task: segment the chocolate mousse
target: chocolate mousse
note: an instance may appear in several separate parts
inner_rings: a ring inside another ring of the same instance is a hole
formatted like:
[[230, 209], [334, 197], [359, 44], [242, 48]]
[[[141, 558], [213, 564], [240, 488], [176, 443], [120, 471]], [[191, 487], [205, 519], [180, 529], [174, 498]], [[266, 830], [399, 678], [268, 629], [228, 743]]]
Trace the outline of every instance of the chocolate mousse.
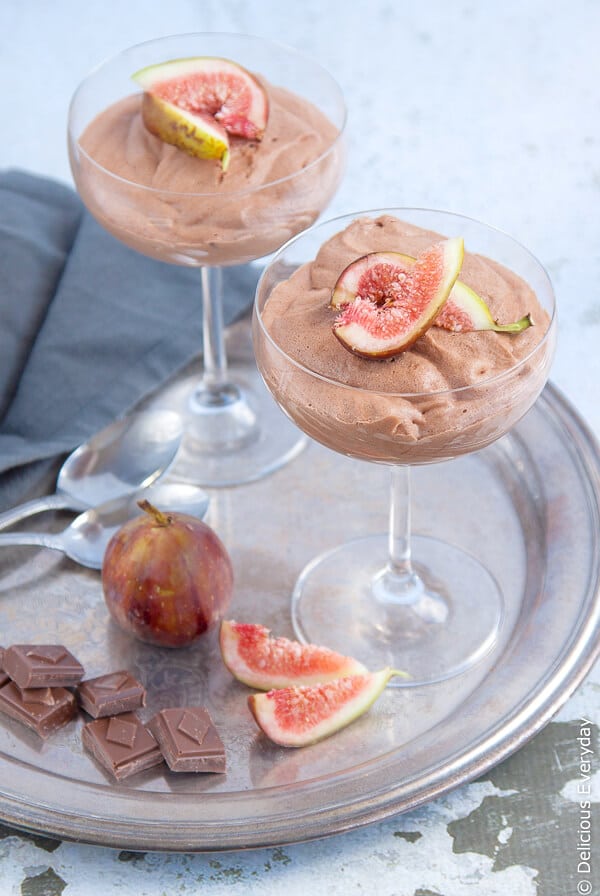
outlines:
[[507, 431], [528, 409], [546, 381], [553, 345], [548, 335], [550, 320], [530, 286], [514, 273], [489, 258], [470, 253], [467, 242], [459, 279], [485, 299], [495, 320], [510, 323], [530, 313], [534, 325], [515, 334], [486, 331], [455, 333], [433, 326], [406, 351], [389, 360], [361, 358], [345, 349], [331, 333], [336, 311], [329, 306], [332, 289], [346, 265], [371, 252], [400, 252], [414, 257], [444, 235], [426, 231], [386, 214], [377, 218], [357, 218], [347, 228], [324, 243], [314, 260], [298, 268], [288, 279], [276, 284], [261, 312], [261, 324], [255, 327], [255, 349], [259, 367], [276, 399], [306, 433], [336, 451], [368, 460], [413, 464], [445, 459], [483, 447]]
[[232, 137], [228, 170], [223, 172], [218, 161], [195, 158], [154, 136], [145, 127], [141, 113], [142, 93], [131, 95], [108, 107], [88, 125], [75, 150], [71, 146], [73, 169], [81, 198], [104, 227], [137, 251], [174, 263], [223, 265], [240, 264], [272, 252], [292, 236], [313, 222], [336, 190], [343, 166], [337, 129], [315, 105], [285, 89], [265, 84], [269, 99], [269, 118], [261, 141]]

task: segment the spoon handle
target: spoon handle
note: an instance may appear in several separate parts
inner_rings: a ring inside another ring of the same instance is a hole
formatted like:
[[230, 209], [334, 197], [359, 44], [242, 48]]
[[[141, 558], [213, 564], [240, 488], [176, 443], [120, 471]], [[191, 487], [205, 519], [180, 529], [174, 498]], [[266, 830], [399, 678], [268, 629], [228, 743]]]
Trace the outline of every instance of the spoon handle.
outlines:
[[0, 514], [0, 529], [5, 528], [27, 517], [40, 512], [53, 509], [63, 509], [67, 508], [76, 509], [73, 504], [72, 500], [65, 494], [58, 492], [57, 493], [33, 499], [6, 511]]
[[60, 535], [49, 533], [19, 532], [15, 533], [0, 533], [0, 546], [17, 545], [36, 545], [58, 550], [64, 551], [63, 541]]

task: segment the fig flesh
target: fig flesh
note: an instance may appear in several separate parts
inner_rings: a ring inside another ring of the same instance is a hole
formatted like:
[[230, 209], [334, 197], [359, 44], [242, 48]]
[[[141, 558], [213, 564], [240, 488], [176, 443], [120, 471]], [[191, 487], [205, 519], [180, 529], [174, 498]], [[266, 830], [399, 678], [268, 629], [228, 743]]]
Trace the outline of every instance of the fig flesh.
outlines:
[[348, 725], [368, 710], [381, 694], [392, 677], [403, 673], [386, 668], [377, 672], [340, 678], [317, 685], [286, 688], [248, 696], [248, 705], [258, 725], [271, 741], [285, 747], [302, 747], [319, 741], [335, 733]]
[[165, 142], [175, 146], [193, 156], [203, 159], [219, 159], [223, 171], [227, 170], [229, 163], [229, 142], [226, 130], [208, 116], [180, 110], [177, 106], [149, 93], [145, 93], [142, 102], [142, 115], [146, 129]]
[[231, 60], [214, 57], [193, 57], [169, 61], [144, 68], [134, 74], [133, 79], [145, 92], [141, 113], [146, 127], [159, 138], [197, 157], [219, 159], [225, 171], [229, 160], [229, 135], [250, 140], [262, 140], [268, 117], [269, 106], [267, 94], [263, 86], [250, 72]]
[[517, 321], [506, 324], [500, 324], [494, 319], [486, 302], [473, 290], [459, 279], [455, 284], [447, 300], [434, 322], [435, 326], [457, 333], [466, 332], [492, 330], [496, 332], [518, 333], [534, 324], [529, 313]]
[[[485, 300], [458, 278], [434, 322], [433, 325], [454, 332], [463, 332], [493, 330], [497, 332], [518, 333], [532, 325], [532, 320], [529, 314], [515, 322], [502, 324], [495, 320]], [[340, 277], [332, 294], [331, 305], [335, 308], [340, 308], [354, 300], [355, 296], [352, 290], [357, 286], [357, 275], [352, 273], [352, 277], [344, 278]], [[382, 260], [391, 264], [409, 269], [415, 264], [415, 257], [397, 252], [383, 252], [378, 254]]]
[[342, 309], [333, 324], [333, 332], [345, 348], [357, 355], [368, 358], [388, 358], [399, 354], [411, 346], [433, 323], [449, 295], [459, 275], [464, 254], [464, 244], [462, 238], [452, 238], [433, 245], [422, 252], [410, 267], [390, 258], [393, 253], [371, 253], [352, 262], [340, 275], [332, 293], [331, 306]]
[[335, 652], [325, 647], [302, 643], [282, 637], [271, 637], [269, 629], [262, 625], [223, 620], [220, 629], [220, 646], [223, 662], [236, 679], [249, 686], [265, 691], [293, 686], [312, 685], [347, 676], [366, 673], [367, 669], [358, 661]]
[[231, 598], [233, 587], [232, 565], [226, 549], [214, 531], [200, 519], [184, 513], [162, 513], [147, 502], [140, 502], [146, 513], [129, 521], [117, 531], [108, 544], [102, 568], [102, 582], [105, 601], [110, 614], [121, 628], [146, 642], [167, 647], [183, 647], [193, 642], [222, 619]]

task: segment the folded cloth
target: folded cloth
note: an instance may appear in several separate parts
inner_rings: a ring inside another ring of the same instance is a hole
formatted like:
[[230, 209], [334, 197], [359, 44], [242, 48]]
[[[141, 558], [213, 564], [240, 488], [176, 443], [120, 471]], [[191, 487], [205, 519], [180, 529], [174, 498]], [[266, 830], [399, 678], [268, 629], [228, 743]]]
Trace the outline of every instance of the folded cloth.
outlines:
[[[127, 248], [101, 228], [85, 210], [74, 192], [65, 185], [20, 171], [0, 172], [0, 473], [63, 454], [115, 419], [185, 366], [201, 349], [200, 275], [197, 270], [154, 261]], [[247, 267], [224, 269], [224, 324], [231, 323], [251, 306], [259, 270]], [[21, 486], [27, 477], [22, 469], [17, 475]]]

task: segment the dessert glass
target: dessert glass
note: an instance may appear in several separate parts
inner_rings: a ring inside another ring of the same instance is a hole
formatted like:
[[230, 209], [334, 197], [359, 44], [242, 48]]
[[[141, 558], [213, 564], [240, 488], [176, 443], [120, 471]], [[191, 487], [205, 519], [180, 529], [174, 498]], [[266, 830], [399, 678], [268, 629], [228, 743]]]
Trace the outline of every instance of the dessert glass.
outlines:
[[[292, 595], [292, 616], [296, 635], [302, 641], [322, 643], [360, 660], [372, 669], [390, 666], [406, 670], [411, 678], [392, 678], [392, 685], [409, 686], [444, 680], [470, 668], [493, 648], [504, 621], [503, 597], [495, 578], [476, 557], [449, 543], [428, 535], [411, 535], [410, 468], [415, 465], [444, 461], [478, 450], [500, 438], [528, 411], [546, 383], [555, 343], [555, 302], [551, 283], [541, 264], [513, 238], [480, 222], [450, 213], [418, 209], [379, 209], [329, 220], [294, 238], [275, 255], [258, 283], [253, 322], [256, 361], [267, 385], [284, 411], [307, 435], [335, 451], [357, 459], [389, 465], [391, 480], [389, 533], [357, 539], [319, 555], [302, 571]], [[265, 308], [274, 289], [300, 266], [314, 260], [322, 244], [360, 217], [374, 218], [386, 214], [446, 237], [463, 236], [466, 251], [489, 257], [520, 276], [532, 288], [547, 316], [534, 349], [504, 372], [474, 384], [445, 390], [405, 394], [358, 387], [324, 376], [287, 354], [273, 337], [265, 321]], [[403, 427], [390, 427], [388, 422], [408, 418], [434, 417], [433, 430], [415, 440]], [[457, 508], [457, 512], [477, 513], [477, 508]]]
[[[173, 471], [177, 478], [209, 486], [235, 485], [260, 478], [294, 457], [305, 443], [304, 435], [283, 416], [264, 386], [251, 356], [235, 367], [227, 364], [222, 307], [222, 269], [227, 266], [242, 265], [271, 254], [291, 237], [312, 224], [331, 199], [340, 183], [344, 162], [343, 134], [347, 112], [338, 84], [322, 67], [286, 46], [248, 35], [201, 33], [158, 38], [127, 49], [95, 69], [78, 87], [70, 105], [68, 125], [69, 156], [76, 187], [89, 212], [113, 235], [132, 248], [155, 259], [200, 269], [199, 284], [203, 310], [203, 373], [163, 390], [156, 403], [180, 412], [185, 427], [182, 446]], [[177, 190], [152, 187], [118, 176], [101, 165], [82, 147], [80, 139], [91, 122], [106, 108], [138, 90], [130, 77], [141, 68], [173, 59], [194, 56], [228, 57], [278, 87], [285, 88], [313, 104], [331, 122], [333, 134], [313, 161], [282, 177], [244, 189], [197, 192], [192, 185]]]

